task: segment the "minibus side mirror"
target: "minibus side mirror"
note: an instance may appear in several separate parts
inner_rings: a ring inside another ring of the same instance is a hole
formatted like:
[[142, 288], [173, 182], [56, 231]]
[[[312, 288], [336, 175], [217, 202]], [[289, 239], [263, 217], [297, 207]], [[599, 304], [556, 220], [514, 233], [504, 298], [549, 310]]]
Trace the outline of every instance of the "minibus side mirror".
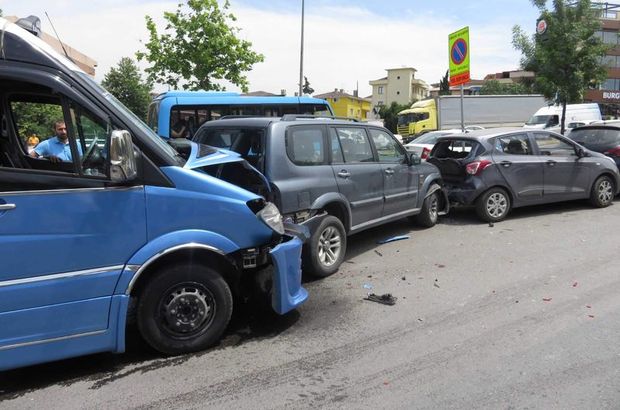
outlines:
[[111, 180], [116, 183], [125, 183], [134, 180], [137, 176], [137, 165], [134, 153], [134, 149], [131, 136], [129, 132], [125, 130], [114, 130], [111, 135], [110, 150], [110, 172]]

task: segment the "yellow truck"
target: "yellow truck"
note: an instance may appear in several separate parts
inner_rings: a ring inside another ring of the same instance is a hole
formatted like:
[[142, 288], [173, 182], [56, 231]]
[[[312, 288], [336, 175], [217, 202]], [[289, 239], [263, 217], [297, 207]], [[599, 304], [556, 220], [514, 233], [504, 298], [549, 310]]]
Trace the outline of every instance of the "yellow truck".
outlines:
[[[506, 126], [521, 126], [540, 108], [547, 105], [543, 95], [474, 95], [463, 97], [464, 125], [469, 127], [476, 126], [487, 128]], [[435, 130], [461, 128], [460, 96], [440, 96], [415, 102], [409, 109], [398, 112], [398, 133], [403, 137], [403, 142], [407, 142], [424, 133]]]

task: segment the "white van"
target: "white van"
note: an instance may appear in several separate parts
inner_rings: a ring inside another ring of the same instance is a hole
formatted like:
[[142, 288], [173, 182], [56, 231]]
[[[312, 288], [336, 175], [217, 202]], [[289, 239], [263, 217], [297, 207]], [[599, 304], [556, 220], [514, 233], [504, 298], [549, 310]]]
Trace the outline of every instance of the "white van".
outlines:
[[[562, 105], [554, 105], [540, 108], [528, 121], [523, 127], [528, 128], [545, 129], [558, 132], [560, 131], [560, 123], [562, 112]], [[602, 119], [598, 104], [594, 103], [588, 103], [586, 104], [569, 104], [566, 106], [565, 125], [576, 122], [583, 122], [585, 123], [600, 120]]]

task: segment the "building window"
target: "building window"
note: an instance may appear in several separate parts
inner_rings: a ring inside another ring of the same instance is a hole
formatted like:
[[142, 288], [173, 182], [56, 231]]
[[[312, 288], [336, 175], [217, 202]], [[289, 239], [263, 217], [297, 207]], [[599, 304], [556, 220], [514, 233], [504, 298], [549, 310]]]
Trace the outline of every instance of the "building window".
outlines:
[[620, 90], [620, 79], [616, 78], [612, 78], [605, 80], [601, 85], [600, 89], [603, 90]]
[[617, 12], [613, 11], [605, 10], [601, 13], [603, 19], [617, 19]]
[[611, 44], [614, 45], [618, 44], [618, 32], [616, 31], [603, 31], [603, 42], [607, 44]]
[[383, 95], [384, 89], [384, 87], [382, 86], [378, 86], [377, 92], [379, 95]]

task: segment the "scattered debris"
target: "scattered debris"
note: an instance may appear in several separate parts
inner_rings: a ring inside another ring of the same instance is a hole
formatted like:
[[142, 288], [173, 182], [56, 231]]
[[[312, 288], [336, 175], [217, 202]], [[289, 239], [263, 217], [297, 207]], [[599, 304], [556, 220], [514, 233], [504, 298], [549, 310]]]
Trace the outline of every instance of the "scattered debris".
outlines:
[[364, 283], [366, 284], [363, 284], [363, 288], [366, 289], [371, 290], [373, 287], [373, 285], [368, 283]]
[[373, 293], [371, 293], [367, 295], [367, 297], [363, 299], [366, 300], [375, 302], [387, 305], [394, 305], [396, 302], [397, 298], [388, 293], [386, 294], [381, 295], [377, 295]]
[[592, 307], [591, 305], [586, 305], [585, 307], [589, 309], [593, 308]]
[[439, 284], [438, 283], [438, 279], [435, 279], [434, 284], [435, 287], [440, 288]]
[[573, 287], [577, 287], [578, 286], [578, 282], [574, 282], [572, 286]]
[[423, 319], [421, 318], [416, 319], [421, 322], [423, 322]]
[[389, 385], [389, 382], [388, 381], [384, 381], [383, 384], [385, 385]]
[[371, 278], [372, 278], [372, 275], [369, 275], [366, 277]]
[[384, 239], [377, 242], [379, 244], [385, 244], [391, 242], [402, 240], [410, 239], [410, 236], [406, 235], [399, 235], [401, 236], [396, 236]]
[[543, 298], [542, 300], [545, 302], [549, 302], [553, 299], [551, 298]]
[[383, 256], [382, 253], [378, 252], [380, 251], [374, 250], [375, 253], [381, 257]]
[[441, 268], [445, 268], [445, 265], [441, 264], [435, 264], [436, 267]]
[[406, 280], [406, 276], [402, 276], [401, 280], [405, 281]]
[[356, 263], [353, 261], [346, 260], [345, 263], [354, 264]]
[[596, 316], [592, 315], [588, 315], [589, 318], [593, 318]]
[[489, 222], [488, 226], [490, 227], [494, 227], [494, 223], [493, 222]]
[[517, 300], [514, 302], [518, 304], [519, 302], [519, 300]]

